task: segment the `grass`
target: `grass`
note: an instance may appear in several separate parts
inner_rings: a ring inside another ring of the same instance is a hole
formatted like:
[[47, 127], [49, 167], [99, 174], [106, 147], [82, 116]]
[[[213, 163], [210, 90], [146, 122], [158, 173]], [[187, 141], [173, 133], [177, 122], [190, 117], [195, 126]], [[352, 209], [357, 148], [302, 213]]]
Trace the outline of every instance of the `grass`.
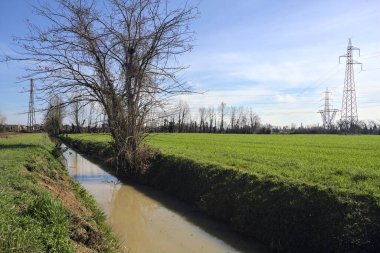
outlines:
[[[0, 252], [117, 252], [116, 241], [105, 224], [104, 217], [96, 206], [93, 199], [76, 183], [69, 178], [61, 163], [53, 156], [52, 152], [54, 145], [45, 134], [23, 134], [19, 135], [2, 135], [0, 141]], [[95, 242], [90, 241], [89, 236], [94, 236]]]
[[155, 135], [150, 141], [154, 146], [159, 148], [163, 153], [181, 156], [192, 159], [204, 164], [211, 163], [227, 168], [232, 168], [263, 176], [274, 176], [282, 179], [309, 184], [318, 185], [340, 191], [353, 192], [363, 194], [370, 194], [380, 198], [380, 136], [343, 136], [321, 135], [213, 135], [170, 135]]
[[[254, 174], [263, 177], [276, 177], [287, 181], [310, 184], [328, 188], [341, 192], [347, 192], [361, 194], [369, 194], [380, 198], [380, 136], [356, 135], [256, 135], [236, 135], [230, 134], [226, 135], [210, 134], [156, 134], [149, 136], [148, 141], [153, 147], [157, 148], [164, 154], [190, 159], [204, 165], [213, 165], [223, 168], [230, 168]], [[79, 140], [104, 143], [112, 140], [108, 134], [81, 134], [71, 136]]]

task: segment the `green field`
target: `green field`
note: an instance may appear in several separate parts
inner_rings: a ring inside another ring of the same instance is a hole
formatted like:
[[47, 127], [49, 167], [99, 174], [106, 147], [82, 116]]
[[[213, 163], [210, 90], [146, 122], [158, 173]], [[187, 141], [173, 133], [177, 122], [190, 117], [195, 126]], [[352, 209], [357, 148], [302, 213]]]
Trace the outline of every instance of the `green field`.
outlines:
[[116, 244], [114, 239], [105, 223], [105, 217], [99, 210], [94, 201], [83, 189], [79, 184], [71, 180], [63, 166], [52, 154], [56, 154], [53, 143], [46, 134], [0, 134], [0, 141], [0, 252], [116, 252]]
[[[370, 194], [380, 199], [380, 136], [334, 135], [236, 135], [230, 134], [226, 135], [212, 134], [151, 134], [147, 140], [153, 147], [157, 148], [164, 154], [187, 158], [202, 164], [211, 164], [223, 168], [231, 168], [255, 174], [264, 177], [277, 177], [282, 180], [310, 184], [333, 189], [342, 192], [350, 192], [358, 194]], [[87, 141], [107, 142], [111, 140], [109, 135], [103, 134], [82, 134], [78, 135], [70, 135], [70, 137]]]

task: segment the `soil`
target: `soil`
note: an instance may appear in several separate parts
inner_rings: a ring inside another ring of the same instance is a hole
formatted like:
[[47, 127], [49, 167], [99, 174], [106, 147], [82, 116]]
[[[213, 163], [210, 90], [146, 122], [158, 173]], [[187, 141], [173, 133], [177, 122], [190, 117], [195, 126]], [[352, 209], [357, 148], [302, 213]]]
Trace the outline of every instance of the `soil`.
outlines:
[[3, 133], [0, 132], [0, 138], [8, 138], [13, 135], [16, 135], [18, 133], [11, 133], [7, 132]]

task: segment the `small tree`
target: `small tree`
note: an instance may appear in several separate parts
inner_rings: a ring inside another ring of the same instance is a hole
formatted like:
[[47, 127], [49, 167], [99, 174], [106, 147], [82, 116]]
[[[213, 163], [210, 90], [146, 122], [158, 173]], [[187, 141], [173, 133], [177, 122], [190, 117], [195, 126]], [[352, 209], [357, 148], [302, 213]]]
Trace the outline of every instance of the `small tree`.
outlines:
[[46, 113], [45, 118], [45, 129], [48, 133], [50, 135], [55, 136], [60, 134], [63, 126], [64, 110], [62, 100], [57, 95], [50, 100]]
[[184, 130], [185, 121], [186, 121], [188, 117], [190, 112], [190, 108], [187, 102], [180, 100], [182, 101], [179, 101], [177, 106], [178, 112], [178, 132], [183, 132]]

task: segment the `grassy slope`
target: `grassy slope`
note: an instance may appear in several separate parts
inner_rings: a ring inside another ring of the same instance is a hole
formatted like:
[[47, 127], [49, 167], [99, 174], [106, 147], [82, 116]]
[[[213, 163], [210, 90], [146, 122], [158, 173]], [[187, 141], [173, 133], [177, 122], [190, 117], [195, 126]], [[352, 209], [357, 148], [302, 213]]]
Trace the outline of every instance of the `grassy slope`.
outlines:
[[114, 252], [116, 248], [114, 239], [105, 224], [104, 217], [97, 208], [92, 198], [76, 183], [71, 180], [62, 166], [52, 155], [53, 144], [45, 134], [21, 134], [0, 138], [0, 252]]
[[[187, 158], [202, 164], [211, 164], [220, 167], [237, 169], [261, 176], [274, 176], [288, 181], [304, 183], [326, 187], [343, 192], [349, 192], [359, 194], [371, 194], [380, 200], [380, 136], [352, 136], [330, 135], [235, 135], [197, 134], [154, 134], [149, 137], [148, 142], [165, 154]], [[72, 135], [73, 138], [89, 141], [104, 142], [110, 141], [110, 136], [106, 134], [83, 134], [79, 135]]]

